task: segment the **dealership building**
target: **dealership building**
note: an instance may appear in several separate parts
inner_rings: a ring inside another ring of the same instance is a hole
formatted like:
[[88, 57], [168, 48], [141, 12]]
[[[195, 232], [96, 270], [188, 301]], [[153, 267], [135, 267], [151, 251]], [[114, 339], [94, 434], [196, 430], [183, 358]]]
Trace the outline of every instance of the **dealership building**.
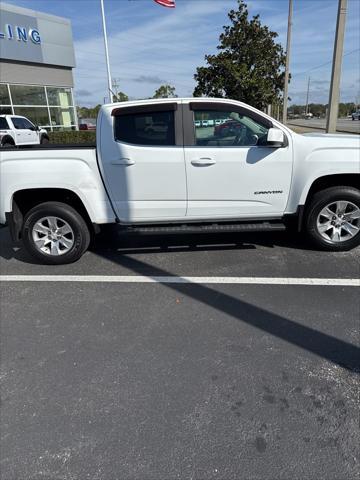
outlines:
[[75, 66], [75, 59], [71, 25], [68, 19], [62, 18], [0, 2], [0, 114], [12, 114], [25, 116], [38, 125], [53, 131], [77, 129], [77, 119], [73, 93], [73, 74], [72, 70]]

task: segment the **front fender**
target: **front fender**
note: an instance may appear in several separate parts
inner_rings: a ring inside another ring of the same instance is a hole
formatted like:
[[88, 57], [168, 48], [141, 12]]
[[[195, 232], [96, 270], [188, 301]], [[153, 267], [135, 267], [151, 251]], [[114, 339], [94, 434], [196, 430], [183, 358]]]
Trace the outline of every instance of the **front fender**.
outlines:
[[299, 152], [295, 162], [295, 166], [291, 191], [287, 208], [287, 212], [296, 212], [298, 205], [305, 205], [310, 190], [315, 181], [323, 177], [346, 174], [360, 174], [359, 149], [352, 147], [347, 147], [338, 148], [334, 147], [332, 148], [321, 148], [315, 149], [303, 159], [300, 156], [301, 152]]

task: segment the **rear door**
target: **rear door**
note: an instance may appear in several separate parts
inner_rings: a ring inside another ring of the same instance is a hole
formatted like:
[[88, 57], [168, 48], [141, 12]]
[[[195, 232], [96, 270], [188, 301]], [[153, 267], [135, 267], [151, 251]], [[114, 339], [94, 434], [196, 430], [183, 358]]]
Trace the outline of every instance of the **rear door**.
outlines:
[[198, 101], [193, 101], [184, 105], [185, 147], [185, 156], [187, 172], [188, 205], [187, 216], [195, 219], [260, 217], [281, 216], [285, 210], [289, 193], [292, 171], [292, 147], [289, 140], [282, 148], [274, 148], [267, 144], [267, 131], [273, 126], [271, 121], [259, 113], [235, 104]]
[[103, 116], [100, 127], [101, 131], [99, 153], [104, 179], [118, 217], [121, 221], [129, 223], [138, 222], [178, 220], [186, 216], [186, 176], [182, 132], [182, 123], [181, 106], [175, 102], [167, 103], [120, 107]]

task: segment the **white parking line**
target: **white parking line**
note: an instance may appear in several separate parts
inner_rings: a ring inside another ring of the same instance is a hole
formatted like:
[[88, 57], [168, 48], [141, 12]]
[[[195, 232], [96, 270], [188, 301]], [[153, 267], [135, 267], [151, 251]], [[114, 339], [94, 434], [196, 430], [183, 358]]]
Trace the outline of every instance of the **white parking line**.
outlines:
[[143, 276], [139, 275], [133, 276], [114, 276], [92, 275], [0, 275], [0, 282], [69, 282], [104, 283], [150, 283], [173, 284], [238, 284], [261, 285], [298, 285], [321, 286], [343, 286], [360, 287], [360, 279], [332, 278], [325, 278], [265, 277], [220, 277], [214, 276], [210, 277], [176, 276]]

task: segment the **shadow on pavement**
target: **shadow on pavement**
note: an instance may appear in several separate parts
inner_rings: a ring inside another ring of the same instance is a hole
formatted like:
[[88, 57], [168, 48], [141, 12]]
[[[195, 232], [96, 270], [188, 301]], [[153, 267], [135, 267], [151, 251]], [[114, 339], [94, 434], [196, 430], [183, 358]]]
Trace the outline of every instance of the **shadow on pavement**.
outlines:
[[[360, 364], [360, 349], [349, 343], [253, 305], [204, 285], [194, 284], [166, 284], [167, 287], [250, 325], [321, 357], [353, 372], [359, 372]], [[171, 236], [139, 235], [119, 235], [117, 228], [109, 229], [98, 239], [94, 254], [125, 268], [132, 270], [135, 274], [153, 276], [174, 276], [172, 273], [126, 255], [133, 253], [149, 253], [153, 251], [172, 252], [171, 246], [177, 246], [176, 251], [243, 249], [253, 249], [260, 245], [271, 248], [284, 245], [288, 248], [304, 248], [299, 238], [291, 238], [287, 233], [248, 235], [250, 234], [184, 235]], [[5, 259], [15, 258], [26, 263], [38, 263], [21, 248], [12, 246], [7, 229], [0, 229], [0, 255]]]
[[[226, 314], [236, 319], [303, 349], [334, 363], [353, 372], [359, 372], [360, 362], [360, 348], [347, 342], [324, 333], [258, 307], [239, 299], [215, 290], [207, 286], [198, 284], [172, 284], [166, 283], [167, 287]], [[163, 269], [150, 265], [145, 262], [123, 255], [115, 257], [104, 252], [100, 255], [117, 264], [132, 270], [136, 274], [154, 277], [163, 276], [172, 276], [173, 274]]]
[[[282, 247], [299, 250], [315, 251], [307, 243], [301, 235], [287, 232], [230, 233], [176, 234], [168, 234], [162, 235], [154, 234], [124, 233], [117, 225], [107, 225], [102, 227], [102, 231], [97, 236], [90, 249], [100, 257], [105, 250], [108, 256], [111, 252], [115, 255], [122, 253], [146, 254], [154, 252], [169, 253], [178, 252], [203, 251], [251, 250], [261, 247], [269, 248]], [[13, 258], [24, 263], [35, 264], [41, 263], [29, 255], [22, 247], [21, 243], [14, 245], [11, 239], [7, 228], [1, 228], [0, 233], [0, 257], [9, 260]]]

